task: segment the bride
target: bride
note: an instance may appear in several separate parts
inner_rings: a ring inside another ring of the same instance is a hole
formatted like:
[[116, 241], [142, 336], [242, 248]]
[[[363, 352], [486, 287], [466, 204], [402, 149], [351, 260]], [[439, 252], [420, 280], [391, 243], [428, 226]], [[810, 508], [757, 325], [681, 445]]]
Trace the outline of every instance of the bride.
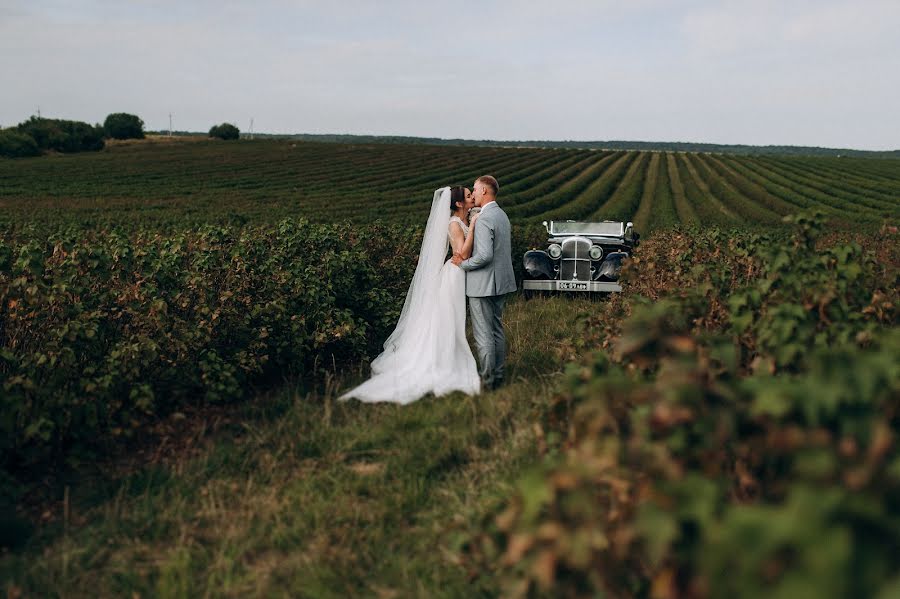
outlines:
[[444, 187], [435, 191], [415, 272], [396, 328], [384, 344], [384, 350], [371, 364], [372, 376], [365, 382], [341, 396], [340, 400], [355, 398], [364, 402], [388, 402], [408, 404], [430, 393], [438, 397], [455, 391], [471, 394], [480, 393], [480, 381], [475, 360], [465, 336], [465, 272], [446, 258], [448, 245], [465, 259], [471, 255], [477, 214], [473, 216], [470, 225], [466, 224], [465, 217], [474, 204], [470, 190], [462, 187]]

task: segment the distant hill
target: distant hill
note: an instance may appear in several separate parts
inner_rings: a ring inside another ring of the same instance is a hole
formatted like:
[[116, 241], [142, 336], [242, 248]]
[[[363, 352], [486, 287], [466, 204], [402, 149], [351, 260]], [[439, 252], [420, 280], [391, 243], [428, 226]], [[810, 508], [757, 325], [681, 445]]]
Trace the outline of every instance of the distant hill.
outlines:
[[[881, 151], [803, 146], [775, 145], [760, 146], [736, 144], [724, 144], [680, 142], [624, 141], [620, 140], [600, 141], [560, 141], [538, 140], [516, 141], [452, 139], [406, 136], [385, 136], [342, 134], [283, 134], [253, 133], [255, 139], [285, 139], [332, 143], [377, 143], [390, 144], [501, 147], [558, 148], [659, 151], [680, 152], [700, 152], [747, 155], [828, 156], [839, 157], [844, 156], [894, 158], [900, 158], [900, 150]], [[173, 131], [174, 136], [208, 136], [202, 132]], [[248, 138], [249, 134], [241, 133], [242, 138]]]
[[773, 145], [763, 146], [682, 142], [653, 142], [613, 140], [609, 141], [548, 141], [544, 140], [514, 141], [451, 139], [404, 136], [382, 136], [335, 134], [294, 134], [288, 135], [254, 134], [257, 138], [272, 137], [311, 141], [343, 143], [375, 143], [441, 145], [527, 147], [663, 151], [705, 152], [748, 155], [849, 156], [900, 158], [900, 150], [886, 151], [879, 151], [801, 146], [779, 146]]

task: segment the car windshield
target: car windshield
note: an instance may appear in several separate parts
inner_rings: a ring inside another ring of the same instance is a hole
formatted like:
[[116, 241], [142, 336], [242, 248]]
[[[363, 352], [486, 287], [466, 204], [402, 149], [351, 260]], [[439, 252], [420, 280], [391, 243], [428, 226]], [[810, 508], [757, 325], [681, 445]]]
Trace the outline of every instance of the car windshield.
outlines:
[[622, 222], [595, 222], [551, 221], [550, 226], [550, 235], [557, 235], [565, 234], [572, 235], [590, 235], [621, 236], [624, 231], [624, 226]]

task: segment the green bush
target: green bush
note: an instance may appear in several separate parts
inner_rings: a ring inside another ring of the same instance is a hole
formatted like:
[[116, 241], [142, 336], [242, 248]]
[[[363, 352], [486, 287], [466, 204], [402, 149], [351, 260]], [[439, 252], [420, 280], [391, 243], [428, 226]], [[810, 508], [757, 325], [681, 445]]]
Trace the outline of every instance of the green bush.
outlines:
[[107, 116], [104, 122], [103, 127], [105, 134], [109, 137], [116, 139], [142, 139], [145, 137], [144, 132], [144, 122], [138, 116], [126, 113], [112, 113]]
[[[546, 456], [542, 465], [521, 481], [513, 497], [489, 511], [464, 548], [472, 569], [502, 579], [508, 596], [794, 597], [887, 596], [896, 590], [900, 576], [900, 442], [900, 338], [896, 265], [886, 271], [851, 244], [818, 247], [821, 219], [799, 216], [792, 239], [746, 235], [710, 245], [706, 261], [694, 265], [671, 295], [636, 307], [608, 352], [599, 352], [570, 368], [567, 387], [546, 415], [542, 429]], [[645, 272], [671, 266], [664, 255], [657, 266], [644, 260]], [[588, 321], [587, 337], [603, 329]], [[636, 264], [629, 277], [641, 276]]]
[[41, 152], [36, 142], [31, 136], [12, 129], [0, 130], [0, 156], [12, 158], [39, 156]]
[[32, 116], [29, 120], [19, 124], [17, 130], [32, 137], [41, 150], [51, 150], [62, 152], [96, 151], [105, 148], [103, 127], [78, 121], [74, 121], [40, 118]]
[[212, 126], [209, 132], [209, 136], [225, 140], [234, 140], [239, 139], [240, 133], [239, 129], [235, 126], [229, 123], [223, 123], [223, 124]]
[[74, 444], [84, 449], [101, 448], [106, 440], [135, 434], [147, 422], [189, 403], [234, 401], [252, 393], [251, 389], [290, 375], [305, 376], [318, 366], [358, 361], [374, 353], [397, 319], [415, 262], [394, 260], [395, 255], [415, 255], [419, 232], [401, 228], [314, 225], [302, 220], [284, 220], [276, 224], [256, 227], [205, 226], [196, 231], [162, 234], [151, 228], [128, 232], [114, 227], [89, 233], [64, 227], [50, 233], [22, 231], [0, 238], [0, 312], [4, 325], [0, 339], [0, 379], [3, 417], [0, 421], [0, 462], [10, 468], [66, 456]]

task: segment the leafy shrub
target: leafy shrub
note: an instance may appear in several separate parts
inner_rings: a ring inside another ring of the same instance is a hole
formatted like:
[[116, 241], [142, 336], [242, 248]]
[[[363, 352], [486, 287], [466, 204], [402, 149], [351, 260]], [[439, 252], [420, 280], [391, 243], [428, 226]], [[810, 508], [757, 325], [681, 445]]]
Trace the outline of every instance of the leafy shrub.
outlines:
[[212, 126], [209, 132], [209, 136], [225, 140], [234, 140], [239, 139], [240, 132], [237, 127], [229, 123], [221, 123], [223, 124]]
[[31, 136], [12, 129], [0, 130], [0, 156], [11, 158], [39, 156], [41, 153], [35, 141]]
[[[598, 352], [570, 369], [567, 387], [546, 415], [542, 430], [546, 456], [542, 465], [519, 483], [516, 495], [487, 513], [479, 529], [467, 540], [464, 556], [476, 572], [500, 575], [508, 595], [703, 597], [808, 595], [818, 597], [874, 596], [896, 590], [900, 568], [900, 448], [896, 432], [900, 423], [900, 335], [898, 331], [896, 265], [886, 272], [853, 245], [816, 246], [822, 220], [805, 216], [793, 219], [798, 230], [792, 238], [779, 240], [745, 236], [685, 275], [673, 294], [636, 307], [608, 352]], [[588, 322], [588, 336], [599, 328]]]
[[112, 113], [107, 116], [104, 122], [103, 127], [105, 134], [109, 137], [116, 139], [144, 139], [144, 122], [138, 116], [126, 113]]
[[32, 137], [41, 150], [54, 150], [60, 152], [96, 151], [105, 148], [104, 133], [101, 126], [75, 121], [40, 118], [32, 116], [29, 120], [19, 124], [17, 130]]
[[66, 455], [73, 444], [89, 449], [101, 447], [106, 439], [134, 434], [145, 423], [190, 402], [220, 402], [241, 399], [253, 388], [289, 375], [306, 376], [319, 364], [355, 362], [376, 351], [398, 316], [415, 262], [395, 260], [395, 255], [416, 255], [418, 231], [401, 228], [313, 225], [303, 220], [283, 220], [274, 225], [256, 227], [206, 226], [195, 231], [167, 233], [141, 228], [129, 234], [116, 228], [88, 232], [63, 227], [49, 234], [25, 230], [0, 239], [0, 377], [4, 417], [0, 423], [1, 462], [10, 468]]

